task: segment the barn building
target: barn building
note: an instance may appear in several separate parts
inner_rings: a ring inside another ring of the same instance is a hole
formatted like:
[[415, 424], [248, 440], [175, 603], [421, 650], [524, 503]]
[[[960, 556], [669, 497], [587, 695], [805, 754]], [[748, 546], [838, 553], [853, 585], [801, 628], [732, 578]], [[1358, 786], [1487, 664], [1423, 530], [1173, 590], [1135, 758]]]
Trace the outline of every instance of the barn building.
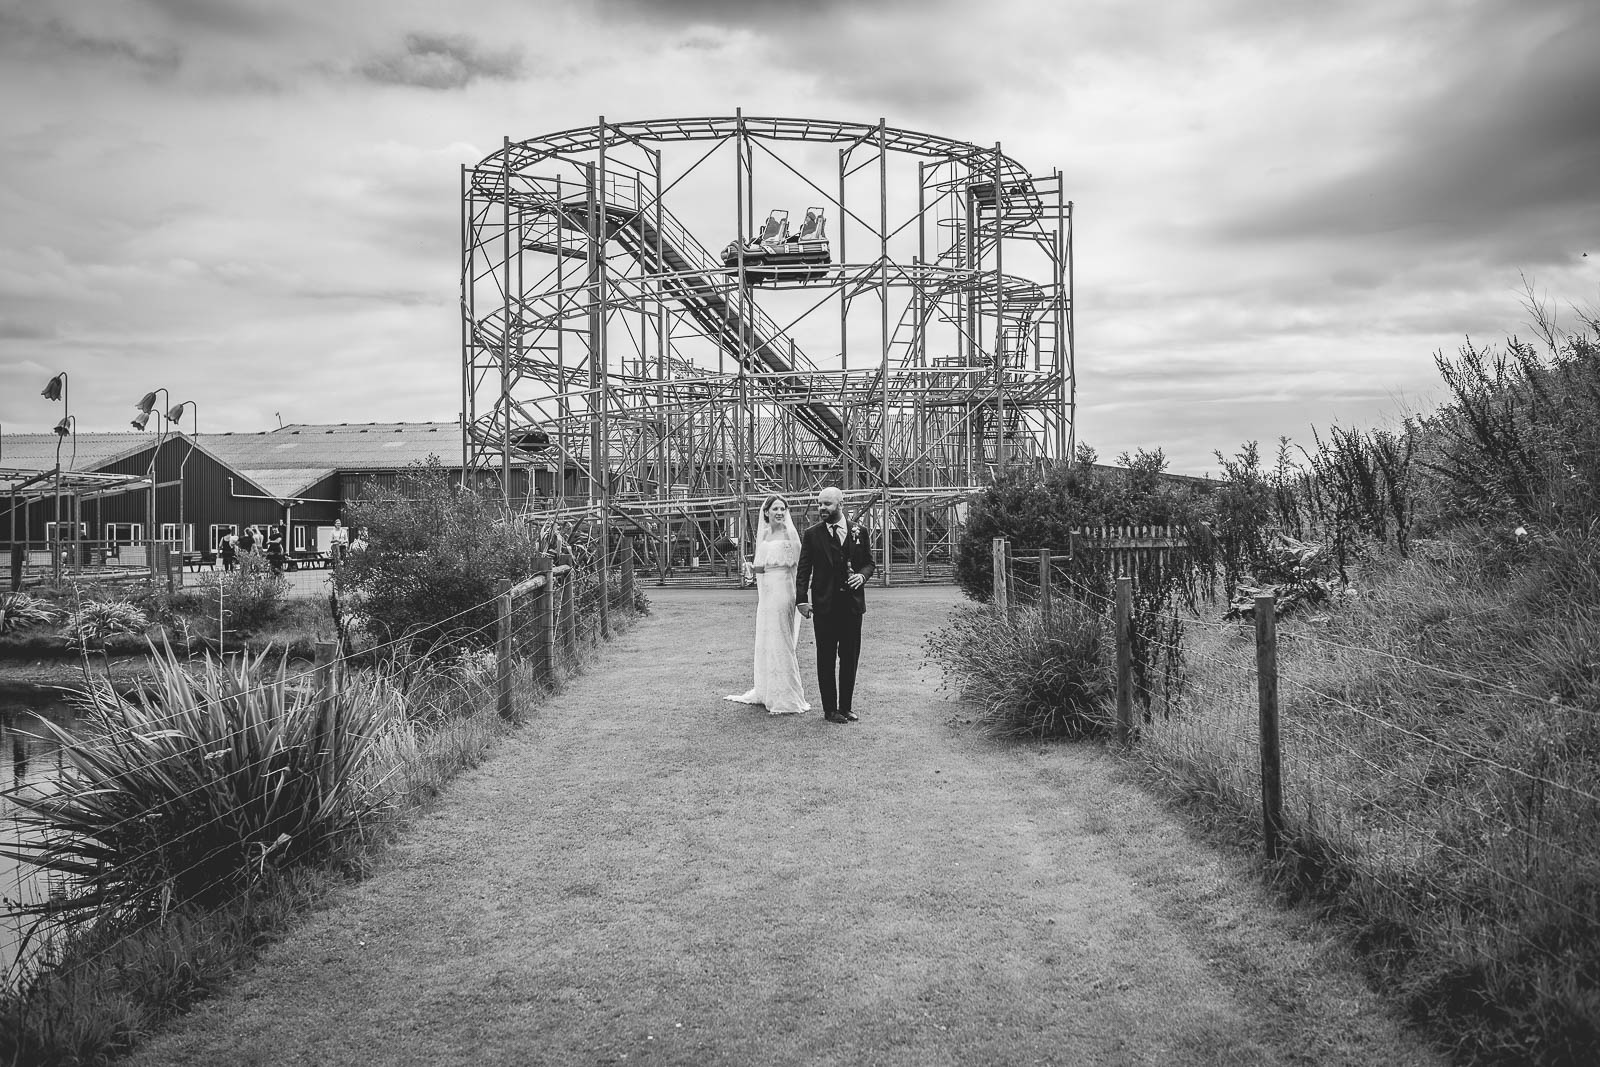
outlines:
[[[463, 454], [460, 424], [453, 422], [391, 422], [385, 423], [295, 424], [264, 432], [191, 435], [180, 433], [81, 433], [66, 439], [53, 434], [6, 435], [0, 442], [0, 543], [45, 546], [53, 539], [59, 514], [63, 539], [117, 552], [122, 558], [142, 554], [148, 532], [185, 553], [211, 555], [223, 535], [251, 525], [284, 529], [286, 547], [293, 555], [325, 551], [333, 523], [343, 518], [345, 505], [370, 485], [389, 485], [405, 467], [433, 458], [459, 478]], [[511, 466], [510, 500], [523, 506], [551, 494], [556, 474], [550, 462], [519, 454]], [[477, 474], [483, 489], [500, 490], [498, 475]]]

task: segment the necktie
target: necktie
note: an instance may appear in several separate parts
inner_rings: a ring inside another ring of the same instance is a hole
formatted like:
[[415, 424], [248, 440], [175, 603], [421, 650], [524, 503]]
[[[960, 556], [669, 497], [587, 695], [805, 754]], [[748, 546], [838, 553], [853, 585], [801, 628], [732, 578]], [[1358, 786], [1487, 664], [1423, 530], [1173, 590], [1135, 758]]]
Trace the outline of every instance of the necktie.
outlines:
[[835, 524], [831, 526], [835, 540], [838, 544], [842, 546], [845, 539], [845, 531], [842, 524]]

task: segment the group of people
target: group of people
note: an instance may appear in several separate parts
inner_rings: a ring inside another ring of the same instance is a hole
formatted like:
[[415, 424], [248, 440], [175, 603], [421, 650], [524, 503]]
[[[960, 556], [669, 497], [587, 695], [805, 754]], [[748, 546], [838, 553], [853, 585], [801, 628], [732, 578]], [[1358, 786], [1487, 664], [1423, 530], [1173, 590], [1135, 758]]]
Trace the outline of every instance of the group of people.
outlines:
[[[249, 553], [259, 553], [263, 555], [268, 566], [276, 573], [281, 573], [287, 568], [288, 558], [285, 530], [280, 526], [270, 526], [265, 529], [258, 525], [250, 525], [237, 534], [229, 532], [218, 541], [218, 555], [226, 571], [233, 571], [237, 567], [240, 556]], [[364, 528], [352, 540], [342, 522], [336, 519], [330, 541], [330, 549], [335, 561], [342, 561], [350, 551], [358, 551], [365, 547]]]
[[218, 541], [218, 554], [225, 571], [231, 571], [236, 568], [240, 556], [259, 552], [265, 556], [269, 566], [276, 572], [281, 572], [286, 565], [287, 556], [283, 528], [274, 526], [263, 530], [260, 526], [251, 525], [238, 533], [229, 532]]
[[818, 691], [827, 723], [844, 724], [860, 720], [852, 706], [865, 610], [865, 585], [877, 569], [867, 529], [848, 520], [843, 513], [841, 490], [826, 486], [816, 497], [817, 523], [798, 533], [785, 497], [774, 493], [763, 502], [753, 561], [758, 597], [754, 637], [754, 686], [744, 694], [727, 696], [726, 700], [764, 706], [771, 715], [799, 714], [812, 709], [804, 694], [796, 651], [800, 617], [811, 620], [816, 643]]

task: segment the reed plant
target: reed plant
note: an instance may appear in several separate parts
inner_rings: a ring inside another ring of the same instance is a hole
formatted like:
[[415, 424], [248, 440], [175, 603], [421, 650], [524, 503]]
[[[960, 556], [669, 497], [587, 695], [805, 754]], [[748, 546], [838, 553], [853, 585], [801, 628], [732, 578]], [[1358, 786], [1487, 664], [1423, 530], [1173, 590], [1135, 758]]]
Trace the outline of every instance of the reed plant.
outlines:
[[0, 594], [0, 635], [13, 633], [21, 630], [51, 625], [57, 620], [58, 612], [49, 602], [19, 591]]
[[397, 699], [382, 679], [355, 678], [327, 693], [280, 665], [275, 673], [263, 671], [261, 657], [188, 666], [168, 648], [152, 656], [153, 685], [129, 698], [101, 680], [78, 694], [79, 721], [71, 735], [45, 720], [41, 725], [61, 747], [66, 768], [49, 793], [19, 787], [6, 791], [21, 832], [4, 853], [65, 878], [70, 891], [30, 907], [34, 915], [71, 924], [110, 914], [122, 919], [159, 916], [179, 904], [213, 905], [234, 897], [265, 872], [327, 859], [391, 799], [373, 752], [375, 739], [396, 716]]

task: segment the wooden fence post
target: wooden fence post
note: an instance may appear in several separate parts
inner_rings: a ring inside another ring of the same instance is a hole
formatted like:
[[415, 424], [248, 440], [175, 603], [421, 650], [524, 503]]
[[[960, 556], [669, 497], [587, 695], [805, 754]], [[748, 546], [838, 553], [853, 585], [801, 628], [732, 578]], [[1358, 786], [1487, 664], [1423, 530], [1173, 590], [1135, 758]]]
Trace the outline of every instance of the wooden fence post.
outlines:
[[1009, 603], [1008, 599], [1009, 583], [1006, 568], [1007, 559], [1006, 550], [1006, 542], [1004, 538], [994, 538], [992, 542], [992, 600], [1002, 614], [1009, 613]]
[[1255, 597], [1254, 606], [1256, 637], [1259, 706], [1260, 764], [1264, 845], [1267, 859], [1273, 862], [1279, 859], [1283, 824], [1281, 778], [1281, 754], [1279, 730], [1278, 683], [1276, 657], [1275, 595]]
[[1042, 547], [1039, 551], [1039, 607], [1044, 628], [1048, 632], [1052, 619], [1052, 561], [1051, 550]]
[[496, 606], [497, 614], [496, 646], [497, 650], [497, 707], [500, 718], [508, 720], [514, 718], [512, 659], [512, 604], [511, 589], [514, 583], [509, 579], [501, 579], [497, 584]]
[[1131, 608], [1132, 578], [1119, 576], [1116, 581], [1115, 622], [1117, 653], [1116, 697], [1117, 709], [1117, 738], [1120, 743], [1127, 744], [1131, 740], [1132, 720], [1132, 660], [1131, 637]]
[[545, 578], [544, 583], [535, 603], [535, 636], [533, 666], [535, 680], [546, 685], [553, 683], [555, 662], [556, 623], [557, 619], [556, 606], [557, 591], [550, 557], [542, 555], [535, 560], [535, 570]]
[[610, 590], [609, 586], [610, 558], [609, 524], [602, 522], [600, 550], [596, 558], [596, 572], [598, 595], [598, 603], [597, 608], [600, 620], [599, 633], [602, 638], [610, 637]]
[[339, 731], [336, 664], [337, 643], [329, 641], [317, 641], [315, 645], [314, 688], [317, 703], [319, 743], [317, 747], [323, 754], [319, 777], [324, 797], [330, 795], [337, 784], [333, 777], [336, 762]]
[[562, 582], [560, 612], [561, 616], [560, 625], [563, 635], [566, 654], [570, 657], [577, 655], [578, 639], [576, 611], [576, 589], [577, 573], [575, 567], [570, 566]]
[[622, 539], [620, 584], [623, 609], [629, 614], [633, 614], [636, 601], [635, 590], [635, 580], [634, 542], [632, 536], [626, 536]]

